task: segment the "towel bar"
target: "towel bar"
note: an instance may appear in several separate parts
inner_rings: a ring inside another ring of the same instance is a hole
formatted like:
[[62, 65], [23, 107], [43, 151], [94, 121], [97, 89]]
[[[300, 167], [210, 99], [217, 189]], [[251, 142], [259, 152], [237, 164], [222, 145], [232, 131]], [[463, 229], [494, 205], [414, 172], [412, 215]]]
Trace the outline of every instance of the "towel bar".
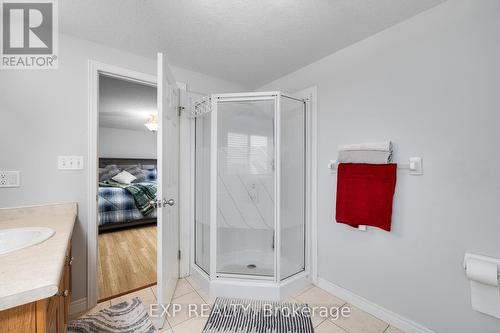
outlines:
[[[423, 175], [423, 161], [422, 157], [410, 157], [409, 159], [409, 163], [403, 164], [404, 163], [400, 163], [397, 164], [397, 169], [400, 170], [409, 170], [407, 174], [414, 175]], [[337, 172], [338, 161], [336, 160], [330, 160], [328, 164], [328, 168], [333, 172]]]

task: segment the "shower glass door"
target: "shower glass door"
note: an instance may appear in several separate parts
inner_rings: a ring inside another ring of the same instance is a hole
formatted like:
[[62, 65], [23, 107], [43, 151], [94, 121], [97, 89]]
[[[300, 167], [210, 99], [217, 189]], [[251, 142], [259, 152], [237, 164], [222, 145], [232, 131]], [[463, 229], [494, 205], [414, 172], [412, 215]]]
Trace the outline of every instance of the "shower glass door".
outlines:
[[217, 215], [216, 219], [217, 233], [217, 257], [216, 270], [218, 274], [232, 274], [268, 277], [273, 277], [275, 270], [274, 253], [275, 211], [275, 140], [274, 129], [275, 97], [255, 98], [241, 99], [218, 100], [217, 105]]
[[278, 279], [282, 280], [305, 270], [306, 226], [306, 111], [305, 101], [281, 95], [280, 100], [280, 131], [279, 140], [280, 168], [279, 172], [280, 176], [279, 184], [280, 188], [279, 208], [280, 212], [279, 219], [280, 242], [279, 261], [280, 266]]
[[210, 114], [207, 113], [199, 116], [195, 120], [195, 212], [195, 263], [204, 271], [210, 275], [210, 180], [210, 153], [211, 131]]

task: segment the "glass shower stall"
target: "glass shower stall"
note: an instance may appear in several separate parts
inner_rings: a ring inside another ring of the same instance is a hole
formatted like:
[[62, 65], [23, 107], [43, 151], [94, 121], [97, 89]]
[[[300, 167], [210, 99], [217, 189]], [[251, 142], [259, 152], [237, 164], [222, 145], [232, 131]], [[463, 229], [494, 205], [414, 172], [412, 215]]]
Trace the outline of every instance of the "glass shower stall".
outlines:
[[252, 282], [258, 282], [260, 286], [278, 288], [275, 298], [279, 298], [279, 287], [285, 282], [307, 274], [307, 219], [308, 203], [306, 194], [308, 185], [307, 138], [306, 132], [307, 114], [307, 101], [279, 92], [261, 92], [257, 93], [223, 94], [213, 95], [199, 102], [194, 108], [195, 121], [194, 214], [194, 266], [207, 281], [215, 284], [209, 288], [213, 296], [235, 296], [244, 285], [252, 286]]

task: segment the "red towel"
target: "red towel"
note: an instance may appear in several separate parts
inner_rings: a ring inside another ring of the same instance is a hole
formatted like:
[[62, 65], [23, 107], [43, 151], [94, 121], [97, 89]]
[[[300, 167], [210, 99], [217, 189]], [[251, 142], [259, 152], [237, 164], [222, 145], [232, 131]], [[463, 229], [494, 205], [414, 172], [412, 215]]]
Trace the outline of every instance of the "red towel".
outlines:
[[361, 164], [341, 163], [338, 166], [337, 181], [336, 221], [339, 223], [344, 223], [354, 227], [361, 225], [377, 227], [385, 230], [390, 231], [391, 227], [391, 222], [393, 199], [395, 189], [397, 168], [397, 164]]

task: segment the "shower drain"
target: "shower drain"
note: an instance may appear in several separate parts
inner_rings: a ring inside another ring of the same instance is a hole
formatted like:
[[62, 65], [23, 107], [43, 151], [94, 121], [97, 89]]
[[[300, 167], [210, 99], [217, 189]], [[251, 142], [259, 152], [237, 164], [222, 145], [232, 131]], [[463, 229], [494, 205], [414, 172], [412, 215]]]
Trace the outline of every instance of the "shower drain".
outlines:
[[250, 264], [246, 266], [248, 270], [249, 269], [255, 269], [257, 266], [253, 264]]

